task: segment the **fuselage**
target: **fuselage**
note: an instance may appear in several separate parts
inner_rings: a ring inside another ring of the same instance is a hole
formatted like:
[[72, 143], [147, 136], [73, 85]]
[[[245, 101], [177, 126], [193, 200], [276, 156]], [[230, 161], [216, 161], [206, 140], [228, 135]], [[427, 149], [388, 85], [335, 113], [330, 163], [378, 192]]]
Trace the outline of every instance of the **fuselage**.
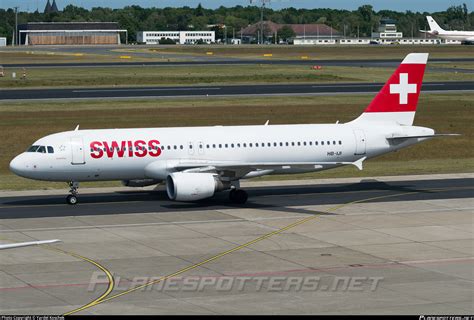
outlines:
[[470, 42], [474, 42], [474, 31], [448, 31], [442, 30], [444, 31], [438, 31], [431, 34], [433, 34], [440, 38], [450, 40], [454, 40]]
[[[19, 175], [33, 179], [53, 181], [91, 181], [114, 180], [154, 179], [163, 180], [182, 161], [225, 161], [234, 163], [279, 162], [289, 164], [268, 172], [273, 174], [315, 171], [329, 169], [338, 165], [304, 167], [291, 165], [291, 163], [314, 162], [352, 162], [362, 157], [370, 158], [405, 147], [418, 141], [413, 139], [397, 145], [390, 144], [386, 138], [395, 134], [401, 134], [409, 128], [419, 128], [417, 132], [433, 132], [427, 128], [380, 124], [354, 125], [348, 123], [342, 124], [275, 125], [247, 126], [231, 126], [164, 128], [82, 130], [62, 132], [50, 135], [35, 141], [32, 149], [17, 156], [11, 163], [11, 170]], [[236, 180], [243, 177], [235, 176]]]

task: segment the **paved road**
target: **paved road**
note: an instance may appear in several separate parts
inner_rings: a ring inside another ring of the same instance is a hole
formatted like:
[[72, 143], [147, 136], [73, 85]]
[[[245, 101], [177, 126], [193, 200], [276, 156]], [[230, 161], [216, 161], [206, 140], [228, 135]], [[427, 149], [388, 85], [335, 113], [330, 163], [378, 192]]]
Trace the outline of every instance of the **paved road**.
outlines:
[[[0, 90], [0, 100], [25, 100], [48, 99], [80, 99], [103, 98], [175, 97], [196, 96], [224, 96], [247, 95], [276, 95], [299, 94], [330, 94], [353, 93], [365, 93], [378, 92], [383, 84], [381, 83], [337, 83], [335, 84], [285, 84], [251, 85], [207, 86], [187, 86], [171, 87], [159, 86], [155, 87], [87, 88], [47, 89], [12, 89]], [[448, 82], [428, 82], [423, 84], [422, 91], [470, 91], [474, 90], [474, 81], [450, 81]]]
[[[175, 66], [198, 65], [243, 65], [262, 64], [285, 65], [311, 65], [334, 66], [361, 66], [365, 67], [384, 66], [391, 66], [398, 65], [402, 59], [382, 59], [372, 60], [374, 59], [354, 60], [331, 59], [325, 60], [289, 60], [243, 59], [216, 59], [208, 59], [196, 61], [172, 61], [168, 62], [164, 61], [148, 62], [90, 62], [54, 63], [1, 64], [6, 68], [12, 68], [23, 67], [27, 68], [52, 67], [112, 67], [149, 66]], [[439, 58], [437, 59], [429, 59], [430, 64], [436, 62], [445, 63], [474, 62], [474, 58]]]
[[[455, 199], [470, 198], [474, 197], [474, 179], [468, 178], [461, 179], [427, 180], [400, 181], [387, 183], [369, 180], [353, 184], [329, 184], [276, 187], [259, 187], [247, 188], [249, 195], [249, 201], [241, 207], [265, 210], [284, 210], [290, 213], [304, 213], [311, 214], [311, 211], [290, 207], [346, 203], [358, 200], [389, 195], [394, 195], [388, 198], [376, 199], [367, 202], [404, 201], [416, 200]], [[156, 213], [227, 209], [237, 207], [230, 203], [225, 192], [219, 193], [213, 198], [192, 203], [173, 202], [167, 199], [166, 191], [136, 191], [131, 188], [129, 192], [124, 192], [97, 194], [85, 194], [79, 196], [80, 203], [75, 206], [65, 205], [66, 187], [63, 195], [8, 197], [0, 198], [0, 219], [6, 219], [102, 215], [116, 215], [134, 213]]]

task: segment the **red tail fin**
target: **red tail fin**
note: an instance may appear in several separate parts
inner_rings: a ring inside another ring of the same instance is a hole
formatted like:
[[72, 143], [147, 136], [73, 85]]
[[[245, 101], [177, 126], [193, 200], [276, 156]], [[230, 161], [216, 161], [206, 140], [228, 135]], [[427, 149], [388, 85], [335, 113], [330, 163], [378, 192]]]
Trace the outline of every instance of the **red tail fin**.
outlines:
[[422, 83], [424, 73], [428, 57], [428, 53], [412, 53], [408, 54], [377, 95], [371, 102], [364, 112], [357, 120], [384, 121], [382, 122], [390, 121], [405, 125], [412, 125], [414, 118]]

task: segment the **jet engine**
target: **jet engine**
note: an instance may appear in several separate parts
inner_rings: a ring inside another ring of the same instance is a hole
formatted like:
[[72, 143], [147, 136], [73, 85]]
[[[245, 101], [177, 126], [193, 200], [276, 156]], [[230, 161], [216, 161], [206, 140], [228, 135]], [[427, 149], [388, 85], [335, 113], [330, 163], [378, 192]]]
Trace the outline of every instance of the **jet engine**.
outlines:
[[168, 175], [166, 181], [166, 187], [168, 196], [171, 200], [184, 201], [193, 201], [212, 197], [216, 191], [220, 191], [230, 189], [230, 182], [221, 181], [215, 174], [209, 173], [196, 173], [176, 172]]
[[133, 180], [124, 180], [122, 181], [122, 185], [129, 187], [143, 187], [157, 184], [161, 182], [160, 180], [152, 179], [137, 179]]

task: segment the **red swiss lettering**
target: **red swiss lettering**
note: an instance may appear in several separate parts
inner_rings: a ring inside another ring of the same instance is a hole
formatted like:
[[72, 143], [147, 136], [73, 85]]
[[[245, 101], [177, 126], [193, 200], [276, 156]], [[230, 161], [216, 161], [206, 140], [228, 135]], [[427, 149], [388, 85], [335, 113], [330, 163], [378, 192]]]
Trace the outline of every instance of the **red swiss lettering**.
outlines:
[[157, 140], [150, 140], [148, 143], [148, 145], [151, 150], [149, 151], [149, 155], [153, 157], [158, 157], [161, 153], [161, 149], [159, 146], [160, 142]]
[[90, 144], [91, 152], [90, 154], [92, 158], [97, 159], [102, 157], [103, 156], [102, 143], [99, 141], [92, 141]]
[[147, 150], [145, 146], [146, 144], [146, 142], [142, 140], [138, 140], [134, 142], [135, 150], [136, 148], [135, 155], [135, 156], [140, 157], [145, 157], [147, 154]]

